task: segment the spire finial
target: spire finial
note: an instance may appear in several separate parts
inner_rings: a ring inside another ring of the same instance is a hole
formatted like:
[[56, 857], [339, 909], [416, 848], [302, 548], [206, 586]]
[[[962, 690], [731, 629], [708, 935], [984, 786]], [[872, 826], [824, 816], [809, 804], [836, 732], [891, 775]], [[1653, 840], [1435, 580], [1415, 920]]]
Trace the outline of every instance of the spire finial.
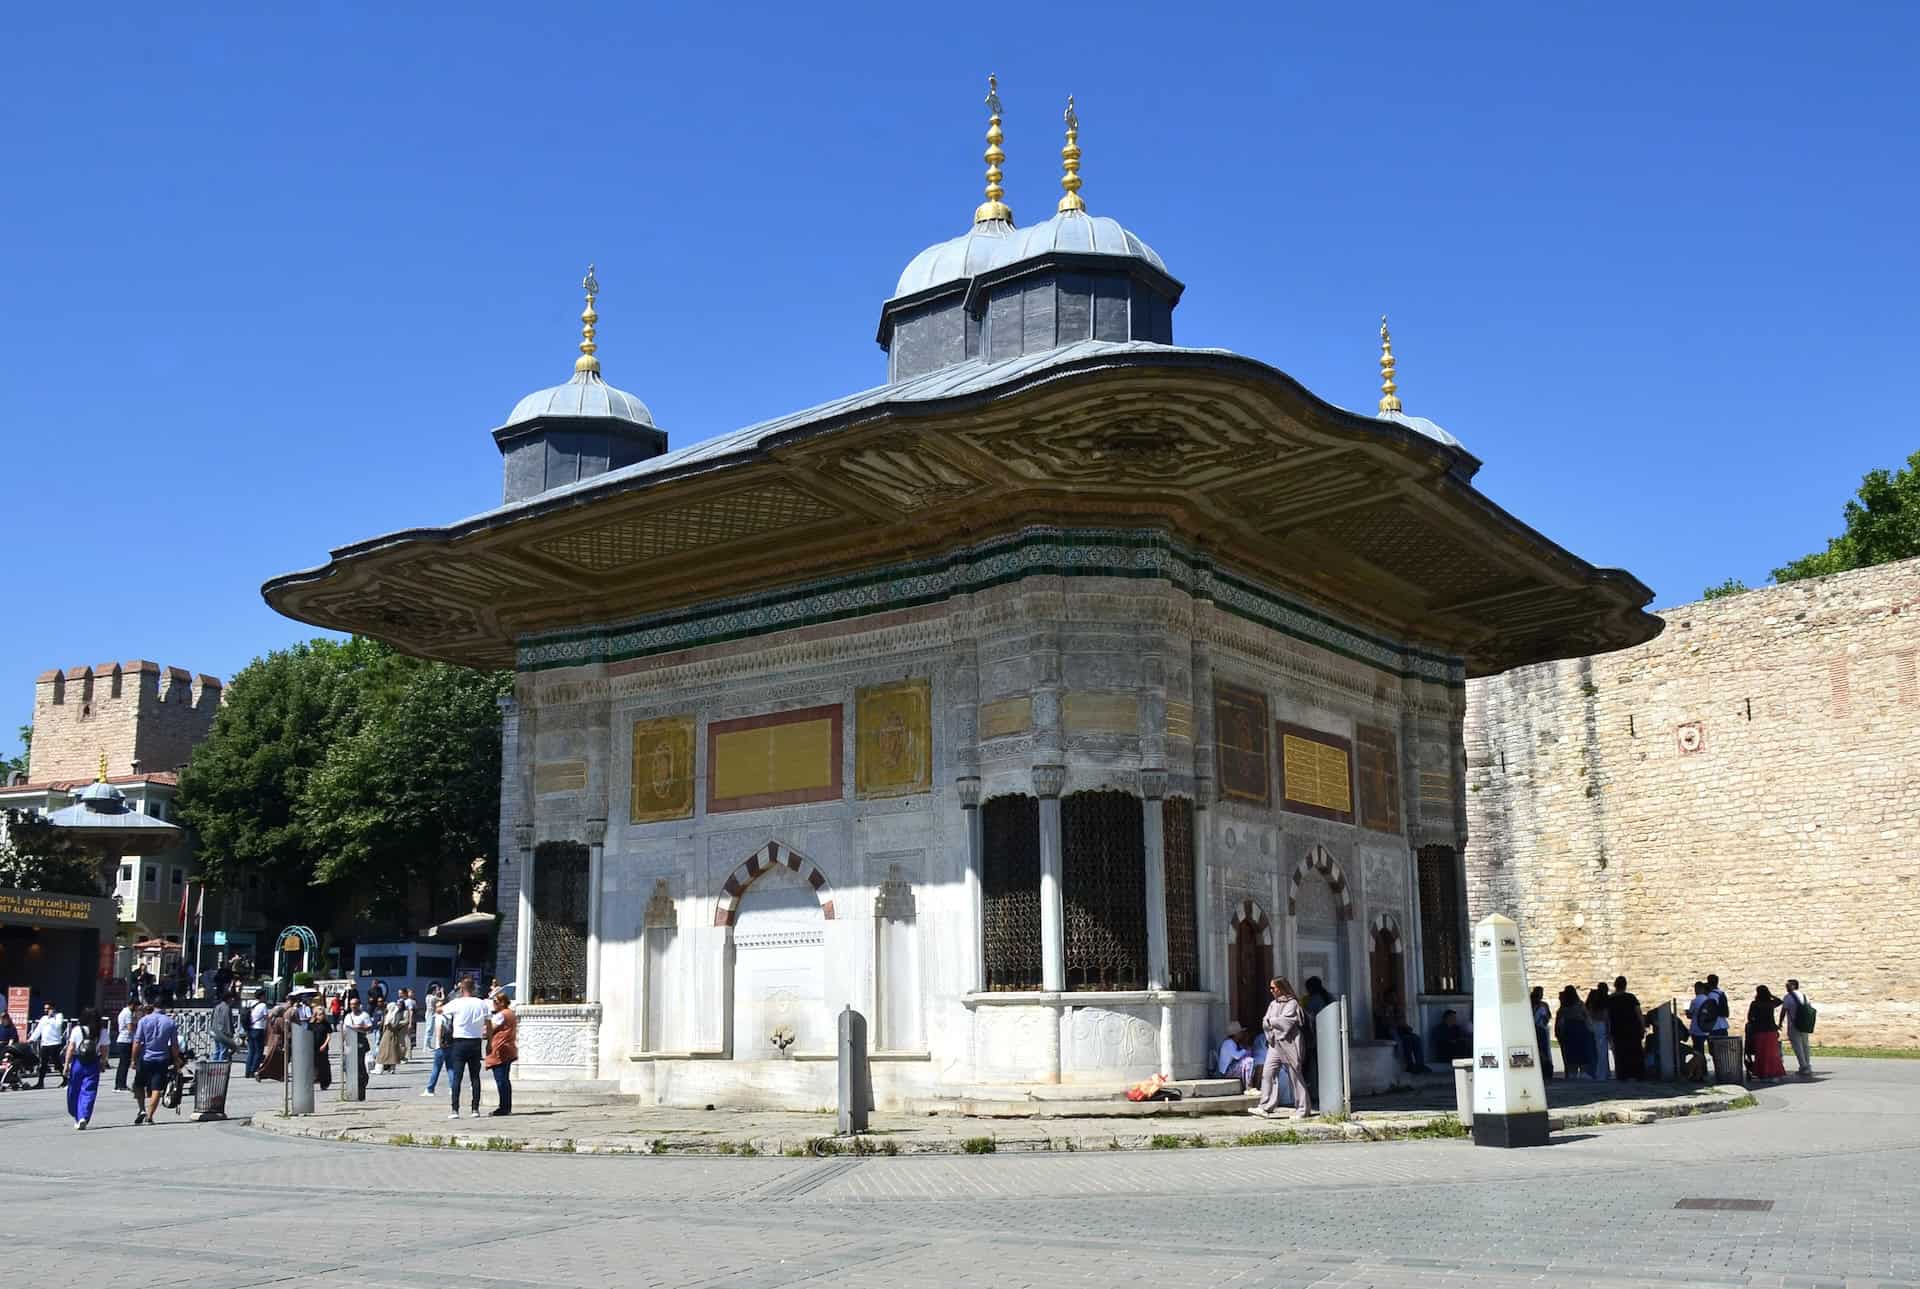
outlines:
[[591, 263], [581, 284], [586, 300], [585, 307], [581, 315], [583, 340], [580, 344], [581, 356], [575, 361], [575, 372], [596, 374], [600, 373], [600, 363], [596, 356], [597, 346], [595, 339], [598, 314], [595, 309], [595, 302], [601, 287], [595, 275], [595, 266]]
[[1395, 378], [1395, 361], [1391, 348], [1391, 339], [1386, 316], [1382, 314], [1380, 330], [1381, 346], [1380, 367], [1382, 378], [1382, 396], [1379, 401], [1379, 409], [1382, 414], [1402, 412], [1402, 405], [1397, 396]]
[[997, 76], [989, 75], [989, 92], [985, 100], [991, 117], [986, 137], [988, 145], [983, 157], [987, 164], [985, 193], [987, 200], [976, 208], [974, 219], [975, 224], [998, 221], [1012, 223], [1014, 214], [1003, 200], [1001, 163], [1006, 159], [1001, 146], [1004, 138], [1001, 127], [1002, 104], [997, 91]]
[[97, 782], [106, 783], [108, 776], [108, 760], [107, 755], [102, 749], [99, 759]]
[[1073, 96], [1070, 95], [1065, 109], [1066, 141], [1062, 150], [1063, 172], [1061, 184], [1065, 194], [1056, 206], [1059, 213], [1084, 213], [1086, 205], [1079, 192], [1083, 182], [1079, 176], [1081, 150], [1077, 142], [1079, 124]]

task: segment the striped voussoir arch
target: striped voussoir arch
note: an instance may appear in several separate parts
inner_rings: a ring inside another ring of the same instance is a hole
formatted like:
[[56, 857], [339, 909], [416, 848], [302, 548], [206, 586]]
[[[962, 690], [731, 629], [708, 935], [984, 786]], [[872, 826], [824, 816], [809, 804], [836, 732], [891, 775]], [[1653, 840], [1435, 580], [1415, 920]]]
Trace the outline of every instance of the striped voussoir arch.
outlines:
[[1296, 866], [1290, 880], [1288, 890], [1288, 915], [1296, 915], [1300, 885], [1309, 871], [1318, 872], [1326, 878], [1334, 894], [1340, 920], [1351, 920], [1354, 914], [1352, 893], [1343, 869], [1324, 846], [1314, 845]]
[[1258, 943], [1269, 946], [1273, 943], [1271, 925], [1266, 913], [1257, 902], [1249, 898], [1242, 900], [1234, 918], [1235, 924], [1246, 924], [1252, 927], [1258, 935]]
[[824, 919], [833, 920], [835, 916], [832, 892], [824, 874], [810, 860], [775, 841], [770, 841], [742, 861], [729, 875], [724, 884], [713, 924], [718, 927], [731, 927], [740, 897], [755, 880], [778, 864], [806, 879], [820, 903]]
[[1370, 942], [1376, 947], [1381, 943], [1383, 937], [1393, 953], [1399, 954], [1403, 951], [1402, 934], [1398, 915], [1393, 912], [1379, 912], [1369, 922]]

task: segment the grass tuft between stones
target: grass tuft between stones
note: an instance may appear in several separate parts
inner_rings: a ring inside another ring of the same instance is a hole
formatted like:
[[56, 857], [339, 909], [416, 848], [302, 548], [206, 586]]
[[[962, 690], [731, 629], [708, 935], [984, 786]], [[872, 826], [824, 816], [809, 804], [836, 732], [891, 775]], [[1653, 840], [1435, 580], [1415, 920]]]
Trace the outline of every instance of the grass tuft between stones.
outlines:
[[996, 1152], [997, 1146], [995, 1139], [989, 1136], [969, 1137], [961, 1142], [961, 1146], [964, 1153], [971, 1154], [987, 1154]]

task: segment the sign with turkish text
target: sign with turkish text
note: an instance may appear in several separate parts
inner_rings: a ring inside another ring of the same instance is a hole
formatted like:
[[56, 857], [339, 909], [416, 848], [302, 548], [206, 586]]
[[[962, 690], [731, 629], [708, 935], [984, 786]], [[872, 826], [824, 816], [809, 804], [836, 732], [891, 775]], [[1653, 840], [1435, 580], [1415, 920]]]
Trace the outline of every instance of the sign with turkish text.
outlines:
[[50, 928], [82, 928], [113, 923], [111, 900], [103, 897], [73, 896], [15, 889], [0, 889], [0, 925], [20, 925]]

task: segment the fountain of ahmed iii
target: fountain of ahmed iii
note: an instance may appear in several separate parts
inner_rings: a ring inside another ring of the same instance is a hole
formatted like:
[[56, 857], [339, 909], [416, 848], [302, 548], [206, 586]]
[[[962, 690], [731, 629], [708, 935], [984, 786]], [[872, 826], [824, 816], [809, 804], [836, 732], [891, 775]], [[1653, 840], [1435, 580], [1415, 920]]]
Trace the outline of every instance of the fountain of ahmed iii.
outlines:
[[1417, 1027], [1465, 1000], [1463, 682], [1525, 663], [1617, 649], [1656, 635], [1647, 588], [1627, 573], [1593, 567], [1509, 515], [1472, 486], [1480, 462], [1442, 428], [1401, 411], [1384, 323], [1378, 415], [1335, 408], [1275, 368], [1223, 349], [1174, 345], [1171, 318], [1184, 288], [1146, 242], [1082, 198], [1077, 120], [1069, 109], [1057, 212], [1022, 228], [1004, 199], [998, 93], [989, 96], [988, 191], [965, 232], [915, 255], [879, 315], [885, 384], [675, 451], [643, 402], [602, 379], [592, 273], [573, 378], [523, 398], [493, 437], [505, 463], [504, 503], [463, 522], [362, 541], [264, 588], [281, 613], [459, 664], [517, 670], [502, 728], [499, 977], [517, 983], [522, 1079], [596, 1080], [653, 1103], [816, 1107], [833, 1103], [835, 1015], [847, 1004], [869, 1017], [874, 1098], [881, 1109], [1048, 1096], [1107, 1097], [1144, 1076], [1199, 1077], [1228, 1019], [1257, 1020], [1269, 975], [1318, 976], [1351, 1004], [1355, 1091], [1392, 1078], [1390, 1047], [1370, 1040], [1391, 992]]

